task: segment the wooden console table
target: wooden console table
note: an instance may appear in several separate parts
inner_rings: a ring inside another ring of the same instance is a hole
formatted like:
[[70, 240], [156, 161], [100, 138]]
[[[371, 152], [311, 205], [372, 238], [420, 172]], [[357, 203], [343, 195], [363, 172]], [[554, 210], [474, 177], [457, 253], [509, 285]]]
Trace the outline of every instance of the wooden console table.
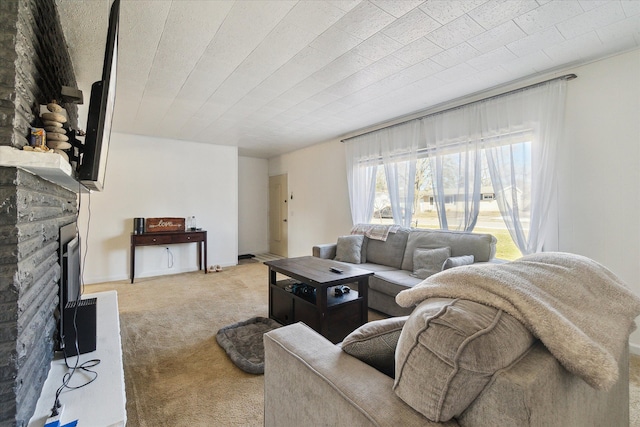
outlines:
[[131, 283], [134, 283], [135, 271], [135, 252], [137, 246], [162, 245], [189, 243], [198, 243], [198, 267], [200, 271], [203, 266], [203, 257], [204, 259], [204, 267], [205, 275], [207, 272], [207, 231], [203, 230], [197, 230], [195, 231], [184, 231], [158, 232], [138, 234], [131, 234]]

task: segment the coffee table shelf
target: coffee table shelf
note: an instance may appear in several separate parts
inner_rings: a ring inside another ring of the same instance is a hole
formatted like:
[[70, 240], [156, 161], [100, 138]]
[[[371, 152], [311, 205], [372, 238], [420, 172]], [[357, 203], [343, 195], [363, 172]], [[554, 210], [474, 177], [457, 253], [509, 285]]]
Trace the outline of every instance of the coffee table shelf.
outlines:
[[[335, 343], [339, 342], [356, 328], [367, 322], [368, 306], [368, 279], [373, 273], [344, 263], [312, 257], [300, 257], [264, 262], [269, 268], [269, 317], [285, 325], [301, 321]], [[316, 289], [316, 300], [311, 301], [286, 290], [286, 287], [296, 283], [304, 283]], [[334, 288], [339, 285], [349, 285], [351, 292], [339, 296], [334, 296]], [[341, 268], [342, 274], [329, 271], [331, 267]], [[277, 273], [290, 277], [290, 279], [277, 280]]]

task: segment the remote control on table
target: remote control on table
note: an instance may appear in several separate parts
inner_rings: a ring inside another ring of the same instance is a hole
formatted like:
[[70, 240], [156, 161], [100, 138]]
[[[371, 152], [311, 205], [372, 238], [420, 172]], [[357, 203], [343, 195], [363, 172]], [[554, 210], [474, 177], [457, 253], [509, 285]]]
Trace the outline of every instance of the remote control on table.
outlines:
[[330, 271], [334, 272], [335, 273], [343, 273], [343, 270], [340, 269], [335, 267], [330, 267]]

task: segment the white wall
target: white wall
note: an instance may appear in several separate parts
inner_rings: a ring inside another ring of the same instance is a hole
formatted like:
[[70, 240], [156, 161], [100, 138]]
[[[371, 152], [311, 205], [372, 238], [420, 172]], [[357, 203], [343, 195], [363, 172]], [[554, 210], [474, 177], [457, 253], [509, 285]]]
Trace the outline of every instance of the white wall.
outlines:
[[268, 160], [245, 157], [238, 157], [238, 164], [238, 255], [266, 253], [269, 249], [268, 244]]
[[346, 180], [346, 168], [343, 144], [336, 140], [289, 153], [269, 160], [269, 176], [287, 174], [288, 180], [289, 194], [293, 194], [293, 200], [289, 200], [288, 233], [289, 238], [288, 253], [289, 257], [311, 255], [313, 244], [334, 242], [337, 236], [348, 234], [352, 226]]
[[[560, 250], [585, 255], [607, 266], [640, 296], [640, 192], [640, 49], [571, 70], [579, 76], [569, 83], [567, 93], [565, 139], [559, 160]], [[633, 352], [640, 354], [640, 331], [636, 331], [631, 338]]]
[[[568, 83], [565, 126], [565, 138], [558, 161], [560, 224], [558, 234], [560, 250], [585, 255], [607, 266], [640, 296], [640, 132], [640, 49], [559, 73], [576, 73], [579, 78]], [[313, 244], [335, 241], [337, 236], [348, 233], [351, 226], [343, 146], [339, 141], [331, 141], [271, 159], [269, 163], [269, 175], [288, 173], [289, 186], [295, 197], [290, 207], [289, 256], [309, 255]], [[640, 330], [631, 335], [632, 349], [640, 355]]]
[[[208, 231], [208, 264], [237, 265], [238, 245], [238, 148], [114, 133], [111, 138], [104, 192], [81, 195], [79, 223], [80, 232], [88, 246], [84, 268], [84, 282], [89, 283], [127, 279], [129, 275], [130, 238], [134, 217], [187, 217], [195, 214], [198, 226]], [[197, 270], [197, 248], [195, 244], [168, 245], [173, 257], [173, 266], [169, 266], [170, 257], [165, 247], [158, 246], [138, 247], [136, 251], [136, 278]]]

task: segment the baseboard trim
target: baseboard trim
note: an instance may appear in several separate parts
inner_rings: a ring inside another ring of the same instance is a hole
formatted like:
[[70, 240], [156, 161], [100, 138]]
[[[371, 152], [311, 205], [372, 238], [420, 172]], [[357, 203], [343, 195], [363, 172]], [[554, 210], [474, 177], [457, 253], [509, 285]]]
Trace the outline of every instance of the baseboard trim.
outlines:
[[629, 343], [629, 347], [630, 351], [631, 354], [640, 355], [640, 345], [631, 343]]

